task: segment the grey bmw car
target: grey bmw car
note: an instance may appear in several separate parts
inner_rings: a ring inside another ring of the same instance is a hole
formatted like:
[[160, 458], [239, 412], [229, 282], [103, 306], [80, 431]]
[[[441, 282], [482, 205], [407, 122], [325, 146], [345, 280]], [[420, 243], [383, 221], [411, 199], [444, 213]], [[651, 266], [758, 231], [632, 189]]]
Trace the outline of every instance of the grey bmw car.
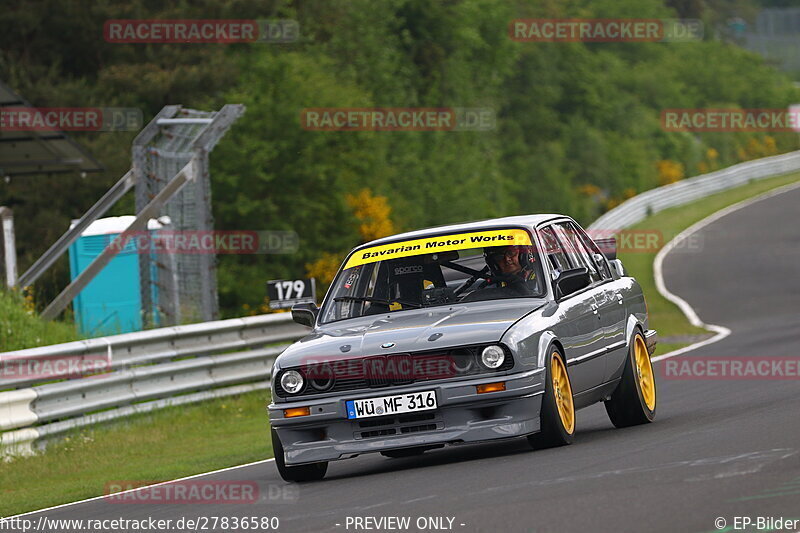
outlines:
[[575, 433], [575, 410], [603, 401], [612, 423], [619, 428], [653, 421], [656, 411], [656, 385], [650, 357], [656, 347], [656, 331], [649, 329], [646, 302], [638, 282], [625, 274], [612, 239], [594, 242], [574, 220], [561, 214], [510, 217], [415, 231], [368, 242], [349, 253], [319, 309], [313, 304], [296, 305], [292, 310], [294, 320], [313, 329], [276, 358], [272, 374], [273, 402], [268, 406], [276, 463], [282, 478], [290, 482], [323, 479], [329, 462], [377, 451], [388, 457], [407, 457], [447, 445], [526, 437], [534, 449], [570, 444]]

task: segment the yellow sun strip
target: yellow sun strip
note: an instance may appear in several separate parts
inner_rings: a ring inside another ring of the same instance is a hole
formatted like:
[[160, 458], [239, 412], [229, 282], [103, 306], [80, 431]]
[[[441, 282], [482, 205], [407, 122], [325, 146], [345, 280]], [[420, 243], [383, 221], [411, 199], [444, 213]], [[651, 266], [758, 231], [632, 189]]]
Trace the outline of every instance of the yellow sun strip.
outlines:
[[380, 261], [431, 253], [467, 249], [490, 246], [531, 245], [530, 236], [527, 231], [520, 229], [504, 229], [500, 230], [483, 231], [424, 238], [376, 246], [359, 250], [351, 255], [344, 267], [346, 269], [361, 265]]

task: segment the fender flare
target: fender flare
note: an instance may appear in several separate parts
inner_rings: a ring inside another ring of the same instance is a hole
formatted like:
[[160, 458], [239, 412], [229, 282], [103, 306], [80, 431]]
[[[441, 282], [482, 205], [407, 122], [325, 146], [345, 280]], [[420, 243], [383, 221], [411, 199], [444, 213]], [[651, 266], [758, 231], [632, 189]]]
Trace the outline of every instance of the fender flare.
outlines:
[[[548, 349], [553, 343], [558, 341], [556, 336], [551, 330], [546, 330], [541, 335], [539, 339], [537, 365], [538, 368], [545, 368], [545, 362], [548, 355]], [[563, 355], [566, 359], [566, 354]]]
[[643, 335], [646, 331], [644, 325], [635, 315], [631, 314], [628, 317], [626, 324], [626, 332], [625, 336], [626, 342], [626, 346], [630, 349], [634, 333], [637, 327], [641, 330]]

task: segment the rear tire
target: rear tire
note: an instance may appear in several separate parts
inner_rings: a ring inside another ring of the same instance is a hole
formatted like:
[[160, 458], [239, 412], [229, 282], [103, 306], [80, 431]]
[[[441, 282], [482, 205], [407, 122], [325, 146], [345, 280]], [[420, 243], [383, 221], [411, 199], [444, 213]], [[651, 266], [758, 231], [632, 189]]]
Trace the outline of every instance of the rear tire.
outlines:
[[620, 383], [609, 400], [604, 402], [609, 418], [615, 427], [621, 428], [648, 423], [654, 420], [656, 412], [656, 387], [655, 376], [646, 343], [641, 331], [637, 329], [634, 334]]
[[541, 432], [528, 436], [529, 443], [535, 449], [542, 449], [572, 444], [575, 428], [575, 415], [573, 395], [564, 357], [556, 346], [551, 346], [546, 364], [545, 383], [545, 391], [542, 401], [540, 420], [541, 420]]
[[323, 479], [327, 471], [328, 462], [322, 462], [293, 466], [286, 466], [283, 447], [275, 429], [271, 427], [272, 444], [275, 457], [275, 462], [279, 473], [284, 480], [288, 482], [298, 482], [317, 481]]

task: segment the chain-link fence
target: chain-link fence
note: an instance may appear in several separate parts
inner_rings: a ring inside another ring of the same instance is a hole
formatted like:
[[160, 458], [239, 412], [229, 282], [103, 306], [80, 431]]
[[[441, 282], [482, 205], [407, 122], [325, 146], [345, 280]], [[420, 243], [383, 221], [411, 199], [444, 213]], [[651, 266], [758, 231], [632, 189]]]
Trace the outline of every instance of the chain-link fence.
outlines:
[[[157, 130], [145, 131], [134, 143], [133, 153], [136, 178], [136, 208], [138, 212], [163, 189], [185, 165], [192, 163], [194, 180], [181, 189], [163, 208], [159, 219], [163, 226], [162, 231], [212, 231], [214, 226], [212, 211], [208, 154], [230, 125], [243, 111], [242, 106], [227, 106], [219, 112], [210, 112], [188, 109], [168, 110], [165, 117], [155, 120]], [[144, 312], [143, 322], [145, 326], [169, 325], [213, 320], [218, 317], [216, 273], [216, 256], [212, 254], [169, 254], [140, 254], [141, 301]]]

